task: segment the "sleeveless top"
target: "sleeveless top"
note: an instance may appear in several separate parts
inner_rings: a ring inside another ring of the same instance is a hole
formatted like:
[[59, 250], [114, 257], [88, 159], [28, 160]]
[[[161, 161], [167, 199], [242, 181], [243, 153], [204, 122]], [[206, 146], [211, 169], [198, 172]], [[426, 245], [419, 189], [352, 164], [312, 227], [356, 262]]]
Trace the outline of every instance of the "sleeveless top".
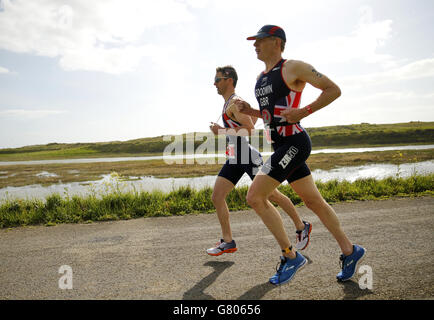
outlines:
[[263, 119], [266, 130], [269, 130], [272, 142], [277, 143], [281, 142], [287, 137], [292, 136], [304, 131], [299, 122], [297, 123], [288, 123], [285, 117], [280, 115], [282, 111], [288, 108], [299, 108], [302, 92], [298, 92], [290, 89], [286, 84], [282, 75], [282, 70], [285, 59], [282, 59], [267, 73], [262, 72], [255, 85], [255, 95], [260, 107], [261, 114]]
[[[241, 161], [241, 154], [244, 150], [249, 152], [249, 158], [243, 157], [243, 164], [246, 160], [244, 159], [249, 159], [255, 162], [260, 156], [259, 151], [250, 145], [247, 136], [241, 136], [231, 135], [227, 134], [226, 137], [227, 146], [226, 149], [226, 155], [231, 159], [238, 159], [238, 161]], [[237, 121], [230, 118], [227, 113], [227, 109], [232, 99], [238, 95], [232, 94], [229, 98], [225, 103], [223, 107], [222, 114], [223, 123], [225, 128], [235, 128], [240, 127], [243, 125]]]

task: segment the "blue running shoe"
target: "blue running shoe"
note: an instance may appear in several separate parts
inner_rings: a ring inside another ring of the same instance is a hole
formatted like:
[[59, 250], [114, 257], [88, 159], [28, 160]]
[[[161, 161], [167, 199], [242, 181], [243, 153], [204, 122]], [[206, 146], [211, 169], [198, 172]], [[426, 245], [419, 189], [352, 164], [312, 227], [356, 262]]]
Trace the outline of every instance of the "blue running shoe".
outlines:
[[305, 266], [307, 260], [304, 256], [297, 252], [296, 254], [296, 258], [292, 259], [287, 258], [282, 256], [279, 258], [281, 259], [279, 268], [277, 269], [277, 273], [269, 279], [270, 283], [276, 285], [280, 285], [288, 282], [292, 279], [296, 272]]
[[357, 267], [358, 263], [362, 261], [366, 251], [367, 250], [362, 247], [357, 245], [353, 245], [353, 253], [347, 256], [342, 255], [340, 256], [341, 266], [342, 270], [338, 273], [336, 277], [338, 281], [346, 281], [353, 277], [357, 269]]

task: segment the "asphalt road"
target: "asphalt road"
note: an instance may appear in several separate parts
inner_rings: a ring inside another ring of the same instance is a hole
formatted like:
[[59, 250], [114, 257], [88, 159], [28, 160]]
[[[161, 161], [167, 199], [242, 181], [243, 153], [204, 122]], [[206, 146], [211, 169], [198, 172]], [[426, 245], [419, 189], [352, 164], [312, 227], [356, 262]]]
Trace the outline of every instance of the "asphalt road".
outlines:
[[[366, 266], [350, 282], [340, 283], [334, 278], [339, 271], [339, 247], [316, 216], [304, 207], [298, 209], [302, 217], [313, 224], [312, 239], [305, 253], [310, 263], [287, 284], [276, 287], [268, 283], [268, 279], [275, 271], [280, 252], [274, 239], [254, 211], [235, 212], [231, 214], [233, 233], [238, 245], [238, 252], [217, 257], [208, 256], [204, 251], [219, 239], [220, 230], [216, 215], [211, 214], [139, 219], [124, 221], [83, 224], [68, 224], [51, 227], [42, 226], [7, 229], [0, 230], [0, 299], [181, 299], [186, 300], [205, 299], [267, 299], [292, 300], [307, 299], [434, 299], [434, 197], [429, 197], [415, 198], [398, 198], [381, 201], [369, 201], [335, 204], [335, 208], [344, 229], [353, 242], [362, 245], [368, 250], [362, 265]], [[59, 289], [59, 281], [71, 273], [59, 273], [59, 269], [66, 264], [72, 271], [72, 281], [61, 283], [72, 284], [72, 289]], [[295, 239], [294, 227], [288, 217], [283, 217], [291, 240]], [[366, 280], [371, 275], [372, 287], [364, 288], [360, 284], [369, 284]]]

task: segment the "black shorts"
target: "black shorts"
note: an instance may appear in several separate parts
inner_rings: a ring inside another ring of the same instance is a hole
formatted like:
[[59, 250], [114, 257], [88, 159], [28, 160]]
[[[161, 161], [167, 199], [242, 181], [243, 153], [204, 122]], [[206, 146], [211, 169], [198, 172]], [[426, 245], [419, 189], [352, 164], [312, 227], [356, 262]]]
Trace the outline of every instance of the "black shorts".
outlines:
[[306, 161], [310, 154], [311, 150], [311, 141], [309, 136], [304, 130], [301, 133], [283, 138], [278, 144], [272, 144], [275, 151], [268, 159], [262, 168], [262, 172], [268, 175], [281, 183], [286, 180], [290, 183], [307, 176], [311, 174], [310, 170], [305, 161]]
[[239, 159], [227, 159], [226, 162], [221, 169], [218, 175], [225, 178], [230, 181], [235, 185], [236, 185], [243, 175], [247, 173], [250, 177], [253, 180], [256, 175], [260, 170], [263, 163], [261, 154], [255, 150], [250, 149], [249, 161], [242, 161], [240, 156], [236, 157]]

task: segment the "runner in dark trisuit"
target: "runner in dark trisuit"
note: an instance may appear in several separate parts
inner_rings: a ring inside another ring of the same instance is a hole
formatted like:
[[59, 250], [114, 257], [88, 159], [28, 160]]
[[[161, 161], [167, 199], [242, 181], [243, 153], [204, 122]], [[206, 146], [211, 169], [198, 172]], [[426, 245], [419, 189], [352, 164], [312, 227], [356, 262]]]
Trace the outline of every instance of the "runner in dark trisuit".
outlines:
[[[301, 61], [281, 59], [286, 40], [285, 33], [282, 28], [272, 25], [266, 25], [260, 29], [256, 35], [246, 38], [250, 40], [255, 40], [254, 45], [258, 59], [264, 62], [266, 70], [259, 75], [255, 88], [255, 94], [261, 110], [252, 109], [246, 101], [236, 101], [239, 111], [254, 117], [262, 118], [270, 138], [274, 152], [264, 165], [253, 181], [248, 191], [247, 200], [249, 204], [257, 213], [275, 237], [283, 252], [280, 267], [275, 275], [270, 278], [270, 282], [277, 285], [290, 281], [297, 271], [306, 264], [306, 259], [292, 247], [286, 233], [279, 215], [275, 208], [267, 200], [268, 196], [286, 179], [303, 201], [320, 219], [337, 241], [341, 249], [342, 270], [337, 275], [338, 281], [346, 281], [354, 275], [358, 264], [364, 256], [366, 251], [363, 247], [352, 244], [343, 231], [335, 212], [323, 199], [317, 188], [305, 162], [311, 153], [311, 142], [306, 130], [298, 123], [301, 119], [326, 106], [340, 96], [340, 88], [328, 78], [318, 72], [310, 65]], [[300, 108], [301, 94], [307, 82], [322, 91], [317, 100], [304, 108]]]
[[[229, 211], [226, 202], [226, 197], [235, 186], [243, 175], [247, 173], [252, 180], [260, 169], [263, 163], [262, 157], [258, 150], [250, 145], [247, 138], [251, 133], [254, 128], [254, 124], [250, 116], [240, 113], [235, 106], [234, 102], [242, 99], [234, 93], [238, 77], [234, 68], [230, 66], [216, 68], [216, 74], [214, 84], [217, 89], [219, 94], [223, 96], [225, 103], [223, 107], [222, 116], [224, 128], [214, 123], [209, 127], [214, 134], [225, 134], [227, 139], [227, 160], [218, 174], [213, 191], [212, 200], [216, 209], [222, 231], [223, 238], [213, 247], [206, 250], [209, 255], [217, 256], [226, 253], [231, 253], [237, 250], [236, 244], [232, 237], [232, 233], [229, 220]], [[281, 193], [276, 189], [269, 195], [268, 199], [278, 204], [289, 216], [293, 221], [296, 228], [296, 245], [299, 250], [305, 249], [308, 245], [312, 228], [311, 224], [301, 220], [291, 200]]]

